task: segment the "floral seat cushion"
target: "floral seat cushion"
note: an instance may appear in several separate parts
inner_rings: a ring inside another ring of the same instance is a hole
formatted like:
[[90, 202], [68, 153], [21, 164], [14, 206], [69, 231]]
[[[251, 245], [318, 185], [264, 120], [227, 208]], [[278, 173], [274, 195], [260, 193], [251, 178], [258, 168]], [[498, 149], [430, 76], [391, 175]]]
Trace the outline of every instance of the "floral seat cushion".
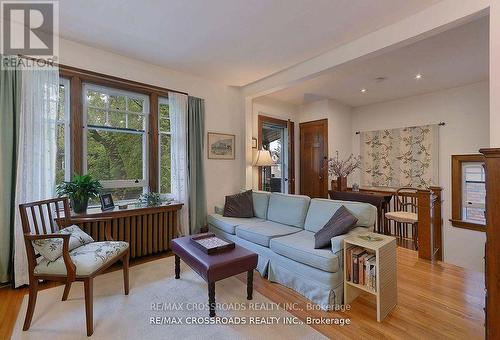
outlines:
[[[94, 242], [83, 245], [70, 251], [70, 256], [76, 267], [76, 276], [86, 276], [91, 274], [98, 270], [102, 267], [111, 262], [117, 257], [122, 254], [128, 249], [129, 245], [127, 242], [119, 241], [105, 241], [101, 242]], [[34, 270], [34, 274], [49, 275], [59, 275], [63, 276], [67, 274], [63, 257], [61, 256], [54, 261], [50, 261], [44, 258], [37, 265]]]

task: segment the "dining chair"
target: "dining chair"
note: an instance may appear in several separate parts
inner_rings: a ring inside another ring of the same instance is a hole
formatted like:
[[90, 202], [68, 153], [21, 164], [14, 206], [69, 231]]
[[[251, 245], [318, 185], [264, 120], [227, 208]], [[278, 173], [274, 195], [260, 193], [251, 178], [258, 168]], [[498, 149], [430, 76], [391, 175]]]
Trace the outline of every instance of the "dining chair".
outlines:
[[[412, 201], [408, 201], [404, 199], [404, 198], [417, 193], [417, 189], [409, 187], [402, 187], [397, 189], [394, 195], [394, 203], [395, 211], [386, 212], [385, 215], [386, 218], [395, 222], [401, 226], [411, 226], [412, 230], [412, 237], [415, 249], [418, 250], [418, 215], [416, 211], [418, 207], [416, 203]], [[407, 235], [409, 231], [405, 230], [404, 234]], [[399, 236], [401, 236], [402, 232], [398, 232]]]
[[[66, 301], [70, 292], [72, 283], [76, 281], [83, 281], [84, 287], [86, 319], [87, 336], [91, 336], [93, 332], [93, 279], [117, 261], [121, 261], [123, 265], [123, 275], [125, 296], [129, 294], [129, 246], [127, 242], [113, 241], [111, 234], [111, 217], [105, 217], [96, 218], [72, 216], [67, 198], [56, 198], [19, 205], [21, 219], [28, 262], [29, 280], [29, 293], [28, 306], [23, 327], [24, 332], [29, 329], [34, 312], [40, 280], [61, 282], [65, 284], [62, 301]], [[70, 233], [58, 233], [63, 229], [72, 225], [105, 220], [105, 241], [88, 243], [70, 250]], [[34, 247], [33, 243], [42, 240], [47, 240], [60, 242], [62, 238], [62, 255], [55, 260], [51, 261], [43, 257]]]

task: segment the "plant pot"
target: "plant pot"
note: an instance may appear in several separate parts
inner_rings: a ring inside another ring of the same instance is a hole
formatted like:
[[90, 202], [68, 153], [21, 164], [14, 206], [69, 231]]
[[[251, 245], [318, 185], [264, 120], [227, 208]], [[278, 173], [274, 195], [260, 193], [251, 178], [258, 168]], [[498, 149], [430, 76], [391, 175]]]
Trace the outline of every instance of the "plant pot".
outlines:
[[87, 198], [83, 200], [78, 200], [72, 199], [71, 201], [71, 205], [75, 213], [85, 213], [87, 210], [89, 198]]
[[340, 191], [347, 191], [347, 177], [337, 177], [337, 190]]

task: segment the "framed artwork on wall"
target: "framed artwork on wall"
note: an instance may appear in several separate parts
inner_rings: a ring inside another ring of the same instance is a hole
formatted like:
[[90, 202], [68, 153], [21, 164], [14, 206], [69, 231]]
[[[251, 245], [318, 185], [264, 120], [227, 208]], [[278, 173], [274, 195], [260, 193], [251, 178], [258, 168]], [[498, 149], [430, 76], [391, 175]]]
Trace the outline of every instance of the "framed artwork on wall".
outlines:
[[211, 132], [208, 132], [207, 144], [208, 150], [208, 158], [210, 159], [235, 160], [235, 135]]

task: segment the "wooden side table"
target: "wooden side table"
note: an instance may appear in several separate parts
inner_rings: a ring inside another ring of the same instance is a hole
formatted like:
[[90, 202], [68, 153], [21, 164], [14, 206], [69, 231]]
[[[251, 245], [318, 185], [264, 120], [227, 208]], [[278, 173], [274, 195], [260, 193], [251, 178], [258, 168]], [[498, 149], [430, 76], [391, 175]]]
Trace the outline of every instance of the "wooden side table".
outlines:
[[[395, 237], [373, 233], [361, 234], [380, 238], [380, 241], [370, 241], [360, 238], [359, 235], [353, 235], [344, 239], [344, 303], [349, 304], [363, 291], [375, 296], [377, 305], [377, 321], [381, 322], [397, 304], [397, 265], [396, 250], [397, 246]], [[374, 292], [366, 286], [348, 281], [347, 265], [349, 249], [357, 246], [370, 251], [376, 255], [376, 288]]]

